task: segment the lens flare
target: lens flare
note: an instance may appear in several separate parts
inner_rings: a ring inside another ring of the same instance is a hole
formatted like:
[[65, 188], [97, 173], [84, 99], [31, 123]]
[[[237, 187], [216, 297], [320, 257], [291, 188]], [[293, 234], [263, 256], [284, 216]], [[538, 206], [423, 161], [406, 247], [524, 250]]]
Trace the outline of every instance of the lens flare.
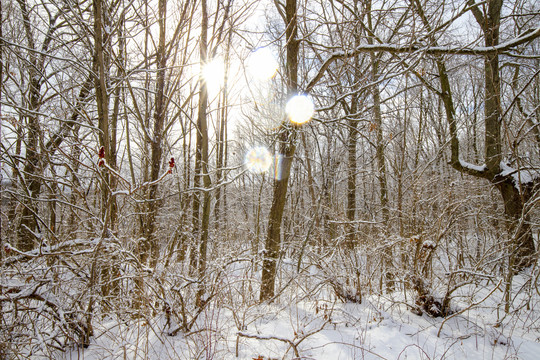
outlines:
[[259, 48], [253, 52], [251, 54], [248, 58], [247, 63], [247, 69], [250, 75], [255, 79], [263, 81], [269, 80], [275, 76], [277, 72], [279, 64], [273, 55], [270, 49], [262, 47], [264, 48]]
[[301, 94], [303, 95], [297, 95], [291, 98], [287, 103], [285, 109], [286, 112], [290, 121], [296, 124], [302, 125], [310, 120], [314, 114], [315, 110], [313, 102], [309, 96]]
[[248, 151], [245, 157], [245, 165], [250, 172], [257, 173], [262, 173], [268, 170], [272, 163], [272, 156], [268, 149], [262, 146], [252, 148]]
[[277, 180], [283, 180], [284, 157], [282, 154], [278, 154], [275, 158], [274, 169], [274, 178]]

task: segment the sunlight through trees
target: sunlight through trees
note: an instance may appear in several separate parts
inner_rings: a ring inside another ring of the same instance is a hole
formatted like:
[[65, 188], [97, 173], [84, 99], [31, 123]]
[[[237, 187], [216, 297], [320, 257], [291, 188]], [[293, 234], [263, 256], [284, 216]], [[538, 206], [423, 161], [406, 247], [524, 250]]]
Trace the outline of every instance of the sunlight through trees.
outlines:
[[86, 1], [0, 0], [1, 225], [0, 236], [0, 358], [270, 359], [457, 358], [523, 358], [540, 352], [540, 266], [540, 5], [534, 0], [312, 0], [226, 0]]

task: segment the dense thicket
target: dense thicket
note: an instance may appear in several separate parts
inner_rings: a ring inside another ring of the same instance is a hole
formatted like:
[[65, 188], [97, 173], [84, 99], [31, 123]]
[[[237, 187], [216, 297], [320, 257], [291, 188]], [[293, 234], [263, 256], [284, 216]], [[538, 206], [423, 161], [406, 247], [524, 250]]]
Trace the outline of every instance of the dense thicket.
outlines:
[[[93, 324], [107, 316], [119, 318], [165, 316], [168, 333], [190, 332], [202, 311], [213, 302], [233, 304], [232, 289], [242, 295], [242, 302], [278, 301], [283, 290], [290, 287], [310, 298], [328, 294], [342, 301], [361, 302], [364, 295], [414, 291], [418, 298], [408, 301], [412, 310], [442, 317], [452, 313], [451, 295], [461, 286], [498, 276], [504, 279], [505, 303], [500, 305], [507, 313], [512, 305], [512, 277], [520, 272], [530, 275], [529, 286], [521, 291], [538, 291], [540, 152], [540, 4], [528, 0], [362, 1], [358, 0], [216, 1], [2, 0], [0, 96], [2, 130], [1, 284], [0, 357], [19, 351], [54, 351], [75, 344], [87, 347], [93, 335]], [[307, 93], [317, 108], [310, 122], [294, 124], [285, 110], [288, 99], [297, 94]], [[258, 48], [268, 48], [279, 65], [275, 77], [260, 80], [265, 61], [249, 62]], [[247, 153], [264, 146], [273, 159], [257, 153], [256, 161], [268, 162], [268, 168], [253, 167]], [[231, 281], [230, 270], [245, 269], [239, 281]], [[443, 296], [433, 299], [434, 288]]]

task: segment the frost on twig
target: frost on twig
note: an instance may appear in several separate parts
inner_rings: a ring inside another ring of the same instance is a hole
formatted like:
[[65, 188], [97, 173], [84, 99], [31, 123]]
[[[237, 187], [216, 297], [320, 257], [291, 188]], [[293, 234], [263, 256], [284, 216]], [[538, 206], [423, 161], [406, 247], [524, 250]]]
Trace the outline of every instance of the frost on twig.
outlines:
[[124, 195], [128, 196], [132, 195], [136, 192], [147, 187], [155, 185], [162, 181], [167, 175], [172, 174], [172, 171], [175, 166], [175, 160], [172, 156], [169, 161], [169, 166], [167, 170], [157, 179], [152, 181], [148, 181], [141, 184], [133, 184], [125, 178], [118, 172], [110, 166], [108, 164], [105, 159], [105, 151], [103, 145], [99, 150], [98, 154], [99, 158], [97, 165], [100, 167], [107, 169], [109, 173], [122, 182], [127, 188], [123, 190], [117, 190], [111, 193], [112, 196], [120, 195]]

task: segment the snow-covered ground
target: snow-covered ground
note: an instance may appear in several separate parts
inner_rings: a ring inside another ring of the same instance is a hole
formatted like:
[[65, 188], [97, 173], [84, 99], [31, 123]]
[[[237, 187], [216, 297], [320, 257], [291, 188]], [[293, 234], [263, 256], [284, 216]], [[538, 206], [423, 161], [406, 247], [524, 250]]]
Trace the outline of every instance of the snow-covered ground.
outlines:
[[456, 294], [452, 304], [454, 314], [445, 319], [414, 315], [410, 310], [411, 298], [406, 298], [403, 292], [397, 291], [389, 297], [377, 296], [364, 297], [362, 304], [338, 302], [321, 290], [320, 299], [307, 298], [298, 301], [293, 290], [284, 294], [273, 304], [248, 304], [239, 298], [237, 303], [221, 304], [217, 302], [206, 309], [199, 317], [196, 324], [188, 334], [180, 332], [171, 337], [163, 316], [120, 322], [116, 320], [96, 322], [94, 339], [87, 349], [78, 348], [59, 355], [63, 359], [262, 359], [306, 359], [335, 360], [377, 359], [540, 359], [540, 294], [533, 287], [529, 296], [522, 291], [528, 277], [517, 276], [512, 284], [516, 291], [521, 289], [523, 295], [515, 296], [509, 313], [504, 313], [502, 282], [463, 286]]

